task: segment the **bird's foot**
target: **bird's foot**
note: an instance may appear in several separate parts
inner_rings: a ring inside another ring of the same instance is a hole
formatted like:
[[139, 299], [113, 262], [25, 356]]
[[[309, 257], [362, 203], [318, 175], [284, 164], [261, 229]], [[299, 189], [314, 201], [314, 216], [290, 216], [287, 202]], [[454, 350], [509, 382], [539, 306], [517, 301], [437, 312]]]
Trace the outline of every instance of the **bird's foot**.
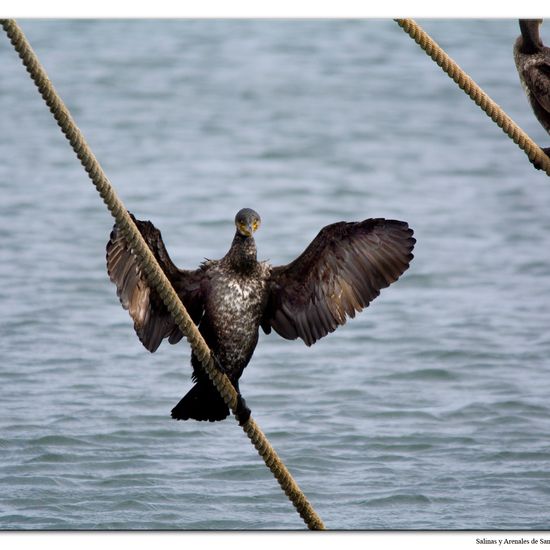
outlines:
[[239, 392], [237, 399], [237, 405], [236, 409], [235, 414], [237, 418], [239, 425], [242, 426], [248, 421], [251, 415], [251, 410], [247, 406], [245, 400]]
[[[532, 161], [532, 163], [536, 169], [540, 170], [542, 169], [542, 165], [535, 161]], [[541, 148], [544, 153], [549, 157], [550, 157], [550, 147], [548, 148]]]

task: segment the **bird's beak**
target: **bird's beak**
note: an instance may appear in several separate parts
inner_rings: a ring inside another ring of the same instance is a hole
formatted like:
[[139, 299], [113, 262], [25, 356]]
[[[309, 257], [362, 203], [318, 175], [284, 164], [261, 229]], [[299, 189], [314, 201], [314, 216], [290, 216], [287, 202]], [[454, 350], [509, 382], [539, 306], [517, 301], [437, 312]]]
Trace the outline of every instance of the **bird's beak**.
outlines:
[[247, 237], [251, 237], [254, 231], [252, 225], [250, 224], [240, 224], [239, 229], [240, 233], [245, 236]]
[[239, 223], [238, 226], [238, 231], [243, 235], [247, 237], [251, 237], [259, 227], [260, 226], [260, 222], [258, 221], [254, 221], [250, 223]]

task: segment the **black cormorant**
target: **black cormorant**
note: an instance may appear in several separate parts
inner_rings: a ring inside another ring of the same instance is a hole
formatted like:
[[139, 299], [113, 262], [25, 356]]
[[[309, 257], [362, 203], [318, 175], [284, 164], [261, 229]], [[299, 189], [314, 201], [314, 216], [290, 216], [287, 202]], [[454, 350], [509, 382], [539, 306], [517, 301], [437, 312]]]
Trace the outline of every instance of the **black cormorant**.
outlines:
[[[535, 115], [546, 131], [550, 133], [550, 48], [544, 46], [539, 35], [539, 28], [543, 19], [519, 19], [521, 34], [517, 39], [514, 46], [514, 58], [521, 82]], [[550, 148], [542, 148], [546, 155], [550, 156]], [[535, 167], [539, 169], [542, 167], [538, 163], [534, 163]]]
[[[289, 339], [301, 338], [308, 346], [345, 323], [347, 316], [353, 317], [379, 295], [381, 289], [396, 281], [409, 266], [415, 241], [412, 231], [405, 222], [385, 219], [368, 219], [361, 222], [339, 222], [324, 227], [301, 255], [289, 264], [275, 267], [266, 262], [258, 262], [253, 234], [261, 224], [260, 216], [252, 209], [246, 208], [239, 211], [235, 218], [236, 232], [229, 251], [221, 260], [206, 260], [197, 270], [181, 270], [174, 265], [166, 250], [159, 230], [150, 222], [133, 219], [214, 355], [218, 366], [226, 373], [238, 392], [238, 382], [256, 347], [260, 325], [267, 334], [273, 329], [283, 337]], [[129, 310], [138, 337], [149, 351], [154, 352], [165, 337], [173, 344], [178, 342], [183, 336], [154, 289], [150, 288], [124, 238], [115, 224], [107, 246], [107, 268], [110, 279], [117, 285], [117, 293], [124, 308]], [[171, 411], [174, 419], [221, 420], [228, 416], [229, 410], [202, 368], [196, 356], [192, 354], [193, 378], [195, 385]], [[248, 419], [250, 412], [239, 393], [238, 416], [241, 425]]]

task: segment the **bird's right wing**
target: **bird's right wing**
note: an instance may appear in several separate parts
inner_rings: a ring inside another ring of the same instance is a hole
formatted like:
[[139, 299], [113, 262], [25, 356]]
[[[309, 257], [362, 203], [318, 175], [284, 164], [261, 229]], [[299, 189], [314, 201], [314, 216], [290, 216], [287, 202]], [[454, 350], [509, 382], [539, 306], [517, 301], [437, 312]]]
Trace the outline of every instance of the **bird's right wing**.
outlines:
[[[178, 342], [183, 336], [163, 302], [155, 290], [151, 288], [139, 267], [135, 255], [115, 223], [106, 247], [107, 270], [110, 278], [117, 288], [117, 294], [123, 307], [128, 310], [133, 321], [135, 330], [142, 344], [151, 352], [155, 352], [163, 339], [168, 337], [171, 344]], [[188, 311], [194, 322], [198, 323], [202, 315], [201, 283], [205, 272], [200, 268], [194, 271], [181, 270], [176, 267], [169, 256], [164, 245], [160, 231], [150, 221], [140, 221], [130, 214], [161, 267]]]

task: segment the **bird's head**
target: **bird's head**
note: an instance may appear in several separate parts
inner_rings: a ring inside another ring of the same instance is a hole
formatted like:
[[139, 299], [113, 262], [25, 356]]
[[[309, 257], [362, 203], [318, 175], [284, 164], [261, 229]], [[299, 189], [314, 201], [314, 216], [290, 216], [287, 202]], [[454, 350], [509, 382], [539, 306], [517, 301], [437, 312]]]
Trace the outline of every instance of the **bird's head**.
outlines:
[[236, 214], [235, 219], [235, 223], [237, 232], [242, 236], [251, 237], [255, 231], [259, 228], [261, 223], [261, 219], [258, 213], [253, 210], [249, 208], [243, 208]]

